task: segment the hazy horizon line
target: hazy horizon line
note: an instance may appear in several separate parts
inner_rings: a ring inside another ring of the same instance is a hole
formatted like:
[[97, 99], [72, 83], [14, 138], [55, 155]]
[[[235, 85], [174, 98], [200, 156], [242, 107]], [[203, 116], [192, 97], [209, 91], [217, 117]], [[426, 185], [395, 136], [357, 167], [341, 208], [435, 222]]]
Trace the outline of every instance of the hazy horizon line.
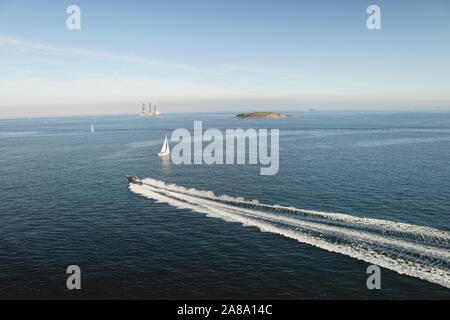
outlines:
[[[216, 110], [206, 111], [202, 110], [198, 111], [188, 111], [184, 112], [176, 111], [170, 111], [162, 113], [161, 116], [165, 114], [173, 115], [182, 114], [219, 114], [230, 115], [245, 112], [267, 112], [290, 113], [322, 113], [337, 112], [372, 113], [384, 113], [395, 112], [399, 113], [418, 112], [424, 113], [439, 112], [450, 112], [450, 107], [437, 107], [433, 109], [427, 108], [417, 108], [413, 109], [399, 108], [377, 108], [379, 109], [371, 108], [362, 108], [358, 109], [352, 108], [316, 108], [294, 109], [284, 109], [273, 111], [268, 109], [260, 108], [245, 110], [230, 110], [225, 112], [220, 110]], [[26, 119], [24, 120], [33, 119], [62, 118], [74, 118], [78, 117], [82, 118], [91, 117], [114, 116], [133, 116], [140, 117], [138, 112], [115, 112], [113, 113], [83, 113], [61, 114], [22, 115], [14, 116], [3, 116], [0, 112], [0, 119], [5, 120]]]

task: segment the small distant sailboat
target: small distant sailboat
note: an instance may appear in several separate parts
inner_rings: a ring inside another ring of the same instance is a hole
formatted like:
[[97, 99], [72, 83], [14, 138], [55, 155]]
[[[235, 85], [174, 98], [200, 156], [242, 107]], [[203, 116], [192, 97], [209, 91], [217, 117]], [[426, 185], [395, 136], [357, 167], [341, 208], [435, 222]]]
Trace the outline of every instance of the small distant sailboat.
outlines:
[[170, 149], [168, 140], [167, 135], [167, 133], [166, 133], [164, 142], [161, 151], [157, 155], [161, 157], [166, 156], [170, 154]]
[[91, 133], [95, 133], [95, 131], [93, 123], [91, 123], [90, 133], [91, 131]]

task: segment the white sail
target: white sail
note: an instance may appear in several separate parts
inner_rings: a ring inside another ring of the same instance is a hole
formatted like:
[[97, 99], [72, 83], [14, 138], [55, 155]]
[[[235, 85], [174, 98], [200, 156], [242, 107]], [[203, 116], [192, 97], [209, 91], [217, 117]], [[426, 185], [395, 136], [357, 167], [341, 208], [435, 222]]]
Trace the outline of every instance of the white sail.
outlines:
[[166, 134], [164, 142], [161, 150], [160, 153], [157, 154], [160, 156], [164, 156], [170, 154], [170, 148], [167, 136], [167, 134]]
[[166, 134], [165, 138], [161, 151], [161, 153], [166, 153], [170, 152], [167, 136]]
[[95, 132], [95, 130], [93, 125], [91, 122], [91, 125], [90, 132], [93, 133]]

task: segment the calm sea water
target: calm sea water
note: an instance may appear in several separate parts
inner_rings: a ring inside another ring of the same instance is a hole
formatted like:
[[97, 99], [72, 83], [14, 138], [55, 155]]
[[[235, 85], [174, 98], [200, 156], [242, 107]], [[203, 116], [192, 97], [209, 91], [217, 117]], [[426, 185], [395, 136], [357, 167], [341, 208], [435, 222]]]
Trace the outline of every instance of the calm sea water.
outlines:
[[[214, 218], [197, 211], [149, 199], [129, 190], [125, 175], [134, 175], [225, 195], [303, 209], [344, 213], [352, 216], [381, 219], [450, 231], [450, 113], [376, 112], [304, 112], [301, 118], [256, 120], [230, 119], [228, 114], [190, 114], [166, 115], [157, 119], [141, 119], [135, 116], [118, 116], [0, 120], [0, 298], [170, 298], [209, 298], [213, 299], [248, 298], [306, 299], [317, 298], [450, 298], [450, 290], [444, 286], [382, 268], [381, 275], [382, 290], [368, 290], [366, 269], [371, 263], [319, 248], [276, 233], [262, 231], [256, 227]], [[261, 176], [257, 165], [177, 165], [165, 163], [157, 156], [165, 133], [177, 128], [192, 129], [194, 120], [203, 120], [204, 128], [280, 128], [280, 172], [274, 176]], [[80, 265], [82, 272], [82, 291], [66, 290], [66, 267], [72, 264]], [[96, 134], [88, 133], [91, 122], [95, 124]], [[449, 271], [449, 262], [437, 266]], [[424, 261], [430, 257], [424, 254], [417, 260]], [[439, 249], [449, 251], [448, 242]]]

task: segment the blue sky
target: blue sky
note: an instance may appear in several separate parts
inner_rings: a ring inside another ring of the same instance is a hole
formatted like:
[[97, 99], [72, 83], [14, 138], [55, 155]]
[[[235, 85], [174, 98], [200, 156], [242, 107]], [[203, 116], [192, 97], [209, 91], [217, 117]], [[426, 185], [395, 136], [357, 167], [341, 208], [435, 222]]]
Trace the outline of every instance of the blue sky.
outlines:
[[[446, 0], [416, 1], [355, 0], [277, 1], [251, 0], [229, 1], [101, 1], [97, 0], [45, 1], [0, 0], [0, 116], [123, 113], [136, 112], [142, 101], [158, 102], [162, 111], [295, 110], [316, 109], [419, 109], [450, 108], [450, 2]], [[381, 7], [382, 30], [368, 30], [366, 26], [366, 9], [371, 3]], [[66, 7], [76, 3], [81, 9], [81, 30], [67, 30], [66, 25]]]

